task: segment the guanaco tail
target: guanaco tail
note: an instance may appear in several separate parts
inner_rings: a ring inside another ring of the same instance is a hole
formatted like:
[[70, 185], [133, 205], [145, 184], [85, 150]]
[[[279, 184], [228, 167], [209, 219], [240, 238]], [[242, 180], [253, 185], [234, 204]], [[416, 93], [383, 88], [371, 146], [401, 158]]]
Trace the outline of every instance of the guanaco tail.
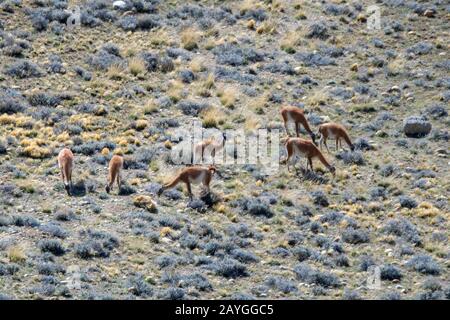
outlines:
[[191, 164], [197, 163], [198, 159], [202, 164], [206, 158], [208, 162], [211, 157], [212, 163], [215, 164], [215, 157], [217, 152], [224, 148], [226, 140], [226, 135], [222, 133], [222, 141], [218, 141], [213, 138], [206, 139], [198, 143], [194, 146], [194, 152]]
[[72, 186], [72, 173], [74, 156], [70, 149], [66, 148], [64, 148], [59, 152], [58, 157], [58, 166], [61, 172], [62, 180], [65, 186], [65, 189], [70, 197], [71, 194]]
[[191, 186], [191, 184], [202, 184], [206, 188], [207, 192], [210, 192], [210, 183], [214, 174], [216, 171], [216, 167], [212, 165], [208, 167], [194, 166], [185, 168], [170, 182], [164, 185], [158, 192], [158, 197], [167, 189], [175, 187], [178, 183], [183, 182], [186, 184], [190, 200], [192, 201], [193, 197]]
[[295, 169], [295, 163], [299, 157], [303, 156], [307, 158], [307, 164], [306, 169], [308, 169], [308, 164], [312, 171], [313, 170], [312, 158], [318, 158], [327, 169], [334, 175], [335, 173], [335, 167], [330, 164], [323, 155], [321, 151], [311, 141], [299, 138], [288, 138], [285, 144], [287, 151], [288, 156], [283, 162], [287, 163], [288, 171], [290, 171], [289, 165], [292, 163]]
[[288, 125], [291, 123], [295, 123], [296, 136], [299, 137], [299, 125], [301, 124], [309, 134], [314, 144], [316, 144], [315, 139], [315, 135], [312, 131], [306, 118], [303, 111], [299, 108], [292, 106], [286, 106], [281, 109], [281, 114], [284, 122], [284, 126], [288, 137], [289, 135]]
[[326, 123], [320, 125], [318, 131], [319, 135], [320, 133], [319, 145], [321, 149], [323, 143], [329, 153], [329, 150], [327, 144], [327, 138], [335, 139], [336, 143], [336, 152], [340, 146], [342, 149], [342, 140], [343, 138], [353, 152], [355, 148], [350, 139], [345, 127], [340, 124], [334, 123]]
[[114, 155], [111, 159], [109, 163], [109, 167], [108, 180], [105, 189], [108, 194], [112, 189], [115, 181], [117, 181], [117, 184], [120, 190], [121, 184], [121, 170], [123, 166], [123, 157], [118, 155]]

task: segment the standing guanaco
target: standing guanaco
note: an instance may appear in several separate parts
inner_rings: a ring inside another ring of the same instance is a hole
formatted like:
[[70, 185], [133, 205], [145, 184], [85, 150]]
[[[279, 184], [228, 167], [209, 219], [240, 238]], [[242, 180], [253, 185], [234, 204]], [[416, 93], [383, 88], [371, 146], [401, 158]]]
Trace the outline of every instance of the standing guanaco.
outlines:
[[336, 143], [336, 152], [338, 149], [338, 144], [342, 149], [342, 139], [344, 139], [353, 152], [355, 148], [350, 139], [345, 127], [340, 124], [334, 123], [326, 123], [320, 125], [318, 131], [321, 136], [319, 140], [319, 145], [321, 149], [323, 143], [329, 153], [330, 152], [326, 143], [328, 138], [335, 139]]
[[217, 141], [213, 138], [209, 138], [198, 143], [194, 146], [194, 152], [192, 162], [193, 164], [198, 158], [202, 164], [206, 156], [209, 159], [210, 156], [212, 160], [212, 162], [214, 165], [216, 152], [217, 152], [224, 148], [224, 147], [226, 140], [226, 135], [222, 133], [222, 140], [221, 142]]
[[107, 193], [110, 193], [113, 187], [114, 182], [117, 181], [117, 183], [120, 190], [121, 184], [121, 170], [123, 166], [123, 157], [118, 155], [114, 155], [111, 159], [109, 163], [109, 167], [108, 180], [107, 184], [105, 188]]
[[186, 184], [190, 200], [192, 201], [193, 197], [191, 186], [191, 184], [198, 184], [202, 183], [208, 192], [210, 192], [210, 184], [212, 177], [216, 171], [216, 167], [212, 165], [206, 168], [199, 166], [194, 166], [185, 168], [170, 182], [164, 185], [158, 192], [158, 197], [162, 194], [164, 190], [175, 187], [178, 183], [183, 182]]
[[305, 116], [303, 111], [299, 108], [292, 106], [286, 106], [281, 109], [281, 114], [284, 122], [284, 126], [288, 137], [289, 135], [288, 125], [291, 123], [295, 123], [296, 136], [299, 137], [299, 124], [301, 124], [309, 134], [314, 144], [316, 144], [315, 139], [315, 135], [312, 131]]
[[65, 186], [65, 189], [70, 197], [71, 194], [72, 184], [72, 173], [74, 156], [70, 149], [66, 148], [64, 148], [59, 152], [58, 157], [58, 166], [61, 172], [62, 179]]
[[289, 165], [291, 161], [295, 167], [296, 158], [302, 156], [306, 157], [308, 162], [307, 163], [306, 169], [308, 169], [308, 164], [313, 172], [312, 158], [318, 158], [334, 176], [335, 172], [335, 167], [329, 164], [329, 163], [325, 158], [320, 150], [310, 141], [304, 139], [298, 138], [288, 138], [285, 144], [287, 151], [288, 156], [283, 162], [287, 162], [288, 171], [290, 171]]

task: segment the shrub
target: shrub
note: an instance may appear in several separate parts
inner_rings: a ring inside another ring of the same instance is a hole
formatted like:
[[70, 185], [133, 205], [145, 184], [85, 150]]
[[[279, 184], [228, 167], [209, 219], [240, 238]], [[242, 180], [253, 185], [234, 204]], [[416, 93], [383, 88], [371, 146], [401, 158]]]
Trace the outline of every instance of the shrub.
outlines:
[[95, 55], [90, 55], [87, 60], [88, 65], [95, 69], [96, 70], [103, 71], [107, 71], [111, 66], [116, 65], [120, 65], [122, 64], [122, 60], [120, 57], [105, 50], [105, 48], [100, 49]]
[[20, 215], [22, 216], [13, 216], [12, 220], [12, 224], [16, 226], [23, 227], [21, 226], [32, 227], [37, 227], [40, 225], [39, 221], [34, 218], [30, 216], [26, 216]]
[[65, 254], [66, 253], [66, 249], [65, 249], [60, 241], [52, 239], [44, 239], [46, 240], [41, 240], [38, 245], [42, 252], [49, 252], [55, 255], [56, 256], [61, 256]]
[[370, 256], [363, 254], [360, 259], [359, 270], [362, 271], [366, 271], [368, 270], [370, 266], [372, 266], [376, 265], [374, 259]]
[[215, 55], [218, 63], [228, 65], [235, 66], [239, 66], [246, 65], [250, 63], [260, 62], [264, 60], [264, 55], [261, 53], [251, 48], [242, 48], [237, 45], [233, 44], [226, 43], [218, 46], [213, 49], [213, 52]]
[[84, 81], [88, 81], [92, 80], [92, 73], [79, 66], [75, 66], [74, 69], [74, 70], [78, 76], [80, 76]]
[[401, 207], [406, 208], [413, 209], [411, 208], [416, 208], [418, 204], [417, 201], [412, 198], [408, 196], [401, 196], [397, 199], [399, 199], [399, 204], [400, 202]]
[[438, 275], [442, 272], [440, 267], [434, 260], [431, 256], [423, 254], [418, 254], [414, 256], [407, 262], [406, 266], [411, 269], [423, 274], [432, 275]]
[[105, 249], [100, 241], [95, 241], [89, 240], [75, 246], [75, 256], [85, 260], [90, 259], [96, 257], [104, 258], [109, 257], [110, 253], [109, 251]]
[[135, 276], [128, 280], [129, 284], [129, 291], [133, 294], [137, 296], [144, 297], [149, 297], [153, 295], [153, 290], [151, 286], [146, 282], [145, 281], [142, 276]]
[[185, 295], [185, 291], [181, 288], [170, 287], [159, 294], [159, 297], [163, 299], [172, 300], [181, 300], [183, 299]]
[[222, 276], [226, 278], [234, 278], [245, 277], [249, 275], [246, 267], [242, 264], [233, 259], [229, 259], [227, 258], [215, 264], [215, 268], [216, 274]]
[[29, 96], [28, 95], [28, 100], [31, 106], [42, 106], [55, 107], [61, 102], [61, 98], [58, 96], [41, 92], [37, 92], [39, 93], [34, 93]]
[[119, 189], [119, 195], [123, 195], [124, 196], [130, 195], [136, 193], [136, 189], [125, 183], [122, 183]]
[[25, 110], [25, 106], [19, 99], [11, 98], [13, 97], [3, 96], [1, 94], [0, 99], [0, 113], [2, 114], [6, 113], [7, 114], [13, 114], [22, 112]]
[[46, 262], [38, 265], [38, 273], [42, 275], [46, 275], [48, 276], [53, 275], [57, 273], [62, 273], [63, 275], [66, 271], [64, 267], [60, 265], [50, 262]]
[[328, 207], [329, 205], [328, 199], [327, 198], [324, 192], [320, 190], [318, 190], [310, 193], [311, 198], [313, 199], [313, 203], [324, 207]]
[[64, 239], [68, 236], [68, 232], [59, 226], [55, 224], [51, 223], [48, 224], [40, 226], [40, 230], [52, 236], [58, 237], [59, 238]]
[[159, 27], [159, 22], [149, 15], [143, 15], [145, 16], [140, 16], [137, 20], [137, 28], [141, 29], [142, 30], [150, 30], [154, 28]]
[[5, 264], [1, 262], [0, 263], [0, 276], [4, 276], [13, 275], [17, 272], [19, 271], [19, 269], [18, 265], [14, 264]]
[[342, 160], [345, 164], [349, 164], [364, 165], [365, 163], [364, 157], [360, 151], [353, 151], [355, 152], [349, 151], [344, 151], [336, 154], [336, 158]]
[[276, 289], [286, 294], [293, 292], [297, 292], [298, 290], [297, 285], [293, 282], [289, 280], [287, 280], [281, 277], [268, 277], [265, 282], [268, 286]]
[[382, 266], [380, 271], [381, 271], [380, 277], [381, 275], [381, 280], [387, 280], [391, 281], [396, 280], [401, 280], [401, 279], [403, 276], [400, 270], [396, 267], [392, 265], [387, 264]]
[[318, 22], [311, 24], [308, 28], [308, 30], [306, 36], [308, 38], [316, 38], [321, 40], [325, 40], [329, 38], [329, 33], [328, 28], [325, 24], [324, 22]]
[[360, 295], [356, 290], [351, 290], [348, 289], [344, 290], [344, 293], [342, 297], [343, 300], [362, 300], [361, 296]]
[[159, 267], [161, 269], [168, 267], [174, 266], [178, 264], [178, 260], [176, 256], [170, 255], [165, 255], [161, 256], [158, 256], [155, 260], [156, 263]]
[[418, 231], [414, 224], [413, 224], [405, 218], [398, 219], [390, 219], [386, 224], [383, 229], [384, 232], [398, 236], [409, 242], [417, 245], [421, 243], [421, 239]]
[[314, 284], [327, 288], [335, 288], [340, 286], [341, 284], [337, 277], [330, 273], [317, 271], [312, 269], [311, 267], [304, 263], [302, 263], [294, 267], [294, 272], [300, 281], [306, 281], [307, 283]]
[[202, 111], [207, 108], [207, 105], [203, 103], [200, 103], [192, 101], [183, 100], [178, 103], [177, 106], [185, 115], [196, 116]]
[[258, 262], [259, 260], [259, 258], [254, 254], [248, 251], [241, 249], [232, 249], [230, 253], [231, 256], [238, 261], [245, 263]]
[[401, 300], [401, 295], [397, 292], [388, 292], [386, 293], [380, 297], [380, 300]]
[[368, 233], [362, 230], [355, 229], [351, 228], [347, 228], [342, 234], [342, 240], [345, 242], [353, 244], [365, 243], [369, 242], [369, 238]]
[[182, 82], [186, 83], [190, 83], [194, 81], [196, 77], [195, 78], [195, 74], [192, 71], [188, 70], [181, 70], [179, 74], [182, 81]]
[[39, 67], [34, 63], [30, 61], [25, 59], [21, 59], [16, 62], [12, 63], [9, 67], [6, 68], [5, 73], [10, 76], [22, 79], [26, 78], [35, 77], [39, 77], [43, 75], [43, 74]]

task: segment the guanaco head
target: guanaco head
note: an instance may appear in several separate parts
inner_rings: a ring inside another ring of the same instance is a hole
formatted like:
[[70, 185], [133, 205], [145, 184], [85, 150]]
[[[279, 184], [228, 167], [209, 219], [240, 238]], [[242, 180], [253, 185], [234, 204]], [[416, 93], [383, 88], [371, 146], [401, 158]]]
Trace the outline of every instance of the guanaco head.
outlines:
[[106, 185], [105, 189], [108, 194], [110, 193], [110, 189], [109, 185]]
[[333, 174], [331, 175], [335, 176], [336, 168], [334, 166], [330, 166], [329, 169], [329, 171]]
[[208, 168], [209, 171], [213, 173], [212, 174], [216, 173], [217, 172], [217, 168], [213, 165], [210, 165]]

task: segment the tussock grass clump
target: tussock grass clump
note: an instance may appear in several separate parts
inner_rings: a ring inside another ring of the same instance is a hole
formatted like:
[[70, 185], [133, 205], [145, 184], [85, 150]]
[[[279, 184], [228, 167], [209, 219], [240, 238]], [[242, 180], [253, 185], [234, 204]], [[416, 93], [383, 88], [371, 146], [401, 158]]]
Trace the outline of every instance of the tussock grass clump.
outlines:
[[137, 76], [144, 73], [146, 70], [146, 65], [144, 60], [139, 58], [133, 58], [129, 61], [128, 66], [128, 68], [131, 74], [135, 76]]
[[192, 51], [198, 48], [198, 41], [199, 43], [201, 37], [201, 33], [196, 30], [192, 28], [187, 28], [181, 32], [180, 38], [182, 47], [188, 51]]
[[230, 109], [234, 109], [236, 104], [237, 98], [236, 94], [235, 89], [231, 88], [232, 87], [228, 87], [218, 92], [219, 99], [223, 106]]

